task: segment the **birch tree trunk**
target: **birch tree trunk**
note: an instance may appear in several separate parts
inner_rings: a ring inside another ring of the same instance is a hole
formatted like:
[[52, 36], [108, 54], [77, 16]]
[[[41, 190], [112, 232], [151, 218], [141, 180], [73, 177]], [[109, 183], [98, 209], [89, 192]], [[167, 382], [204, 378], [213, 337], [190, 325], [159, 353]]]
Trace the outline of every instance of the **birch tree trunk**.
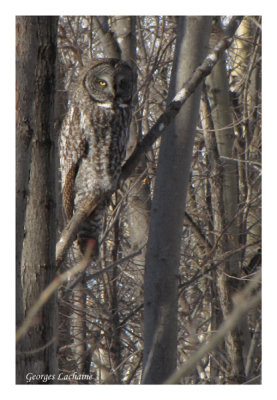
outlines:
[[[145, 254], [146, 252], [145, 245], [147, 241], [149, 222], [150, 198], [149, 184], [141, 182], [146, 175], [147, 164], [146, 166], [146, 157], [142, 157], [139, 164], [130, 177], [125, 183], [125, 188], [128, 192], [127, 216], [130, 241], [133, 250], [142, 249], [141, 253], [133, 258], [134, 264], [141, 268], [145, 265]], [[136, 70], [136, 38], [135, 33], [136, 21], [136, 17], [117, 16], [113, 18], [111, 28], [118, 43], [121, 53], [121, 59], [129, 62], [133, 69], [135, 78], [134, 87], [137, 87]], [[130, 135], [127, 152], [126, 159], [131, 155], [138, 141], [141, 134], [141, 126], [136, 122], [142, 117], [134, 114], [130, 126]], [[134, 111], [138, 103], [137, 93], [133, 98]]]
[[[217, 158], [213, 162], [210, 156], [213, 179], [210, 180], [211, 190], [211, 200], [213, 212], [213, 222], [215, 235], [214, 239], [217, 243], [216, 253], [219, 257], [228, 252], [234, 252], [218, 267], [216, 276], [218, 296], [223, 316], [227, 318], [233, 308], [232, 296], [239, 288], [239, 278], [241, 274], [239, 253], [234, 251], [239, 247], [239, 198], [238, 165], [234, 160], [235, 134], [233, 126], [233, 119], [225, 55], [222, 56], [207, 79], [209, 98], [213, 123], [214, 133], [208, 133], [216, 136], [212, 139], [205, 136], [206, 144], [213, 142], [212, 148], [216, 148]], [[246, 320], [243, 320], [237, 328], [227, 335], [225, 342], [230, 372], [229, 377], [229, 383], [239, 383], [244, 381], [243, 344], [242, 336], [244, 331], [244, 342], [248, 341], [249, 334]], [[211, 42], [212, 48], [220, 35], [220, 30], [213, 35]]]
[[[156, 384], [161, 383], [176, 369], [177, 349], [177, 288], [181, 238], [187, 189], [188, 184], [194, 137], [194, 132], [198, 117], [201, 88], [199, 87], [187, 102], [162, 137], [153, 203], [151, 210], [150, 231], [147, 251], [144, 287], [145, 292], [144, 311], [144, 384]], [[176, 50], [169, 96], [171, 97], [186, 81], [201, 62], [206, 54], [211, 25], [211, 17], [179, 17]]]

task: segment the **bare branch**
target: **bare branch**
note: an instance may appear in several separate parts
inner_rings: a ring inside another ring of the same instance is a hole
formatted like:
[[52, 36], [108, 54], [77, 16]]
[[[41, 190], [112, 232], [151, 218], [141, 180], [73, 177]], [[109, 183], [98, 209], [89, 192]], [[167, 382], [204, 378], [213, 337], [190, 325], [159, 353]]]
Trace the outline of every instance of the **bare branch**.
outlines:
[[110, 31], [105, 31], [101, 23], [100, 18], [95, 16], [93, 19], [93, 21], [97, 29], [97, 33], [100, 39], [102, 46], [103, 50], [104, 50], [106, 55], [113, 58], [120, 58], [120, 50], [117, 43], [115, 39]]
[[69, 270], [60, 275], [57, 275], [56, 277], [46, 288], [40, 295], [38, 299], [31, 309], [29, 310], [28, 314], [23, 323], [17, 331], [16, 338], [17, 341], [21, 339], [22, 337], [28, 330], [32, 324], [37, 313], [53, 294], [61, 285], [64, 282], [69, 278], [74, 276], [85, 269], [90, 259], [90, 256], [93, 250], [88, 246], [85, 254], [82, 260]]
[[[195, 71], [192, 76], [175, 96], [164, 112], [141, 142], [137, 146], [133, 153], [122, 168], [118, 186], [129, 177], [136, 167], [141, 157], [154, 143], [162, 134], [178, 113], [184, 103], [185, 103], [205, 77], [210, 74], [213, 68], [219, 59], [222, 53], [231, 45], [234, 34], [243, 17], [233, 17], [223, 33], [221, 38], [216, 45], [211, 53], [205, 58], [203, 62]], [[103, 200], [100, 196], [93, 199], [86, 199], [80, 209], [76, 211], [71, 220], [63, 231], [56, 248], [56, 261], [58, 267], [66, 252], [74, 241], [80, 225], [86, 218], [97, 206]]]
[[202, 64], [197, 68], [190, 79], [185, 84], [175, 96], [168, 106], [165, 111], [143, 139], [137, 146], [131, 157], [127, 161], [123, 167], [120, 179], [124, 181], [128, 178], [138, 163], [141, 155], [145, 153], [162, 134], [178, 113], [183, 105], [193, 93], [197, 87], [207, 75], [209, 75], [222, 54], [232, 43], [233, 36], [241, 21], [242, 17], [233, 17], [223, 33], [221, 38], [213, 49], [204, 60]]
[[[76, 275], [85, 270], [90, 260], [92, 249], [88, 247], [85, 254], [82, 260], [69, 270], [60, 275], [57, 275], [53, 281], [49, 285], [41, 294], [39, 298], [35, 304], [30, 310], [24, 322], [17, 332], [16, 338], [17, 342], [28, 330], [32, 324], [34, 318], [37, 313], [53, 294], [63, 283], [69, 279], [71, 279]], [[140, 248], [139, 250], [130, 254], [115, 262], [103, 269], [87, 276], [86, 281], [94, 279], [98, 277], [98, 276], [127, 261], [142, 252]], [[65, 295], [75, 287], [80, 281], [84, 277], [81, 275], [70, 286], [65, 293]]]
[[193, 368], [194, 368], [199, 361], [209, 352], [216, 348], [221, 342], [228, 333], [236, 327], [238, 323], [245, 314], [252, 308], [258, 305], [261, 299], [261, 291], [259, 291], [254, 295], [251, 296], [251, 292], [259, 286], [261, 277], [261, 272], [259, 271], [252, 279], [243, 290], [234, 297], [235, 306], [233, 311], [221, 326], [216, 334], [212, 336], [210, 340], [201, 346], [191, 357], [187, 363], [186, 363], [169, 377], [163, 384], [175, 384]]
[[104, 273], [109, 271], [115, 267], [129, 260], [137, 255], [141, 253], [142, 249], [137, 250], [139, 251], [134, 252], [107, 266], [107, 267], [95, 272], [84, 277], [83, 275], [79, 276], [69, 287], [64, 294], [64, 296], [76, 287], [76, 286], [82, 279], [85, 282], [95, 279], [100, 275]]
[[69, 248], [75, 239], [78, 232], [79, 228], [82, 223], [91, 213], [103, 199], [101, 196], [97, 196], [92, 199], [85, 199], [81, 207], [76, 211], [71, 219], [67, 225], [64, 229], [58, 242], [56, 246], [56, 265], [58, 268], [61, 263], [66, 252]]

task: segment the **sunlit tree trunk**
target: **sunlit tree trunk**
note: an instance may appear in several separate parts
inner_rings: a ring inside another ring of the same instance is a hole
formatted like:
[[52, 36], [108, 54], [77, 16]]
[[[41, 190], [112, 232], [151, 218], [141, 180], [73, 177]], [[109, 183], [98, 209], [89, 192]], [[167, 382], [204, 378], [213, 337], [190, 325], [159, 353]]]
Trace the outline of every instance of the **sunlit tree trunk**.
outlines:
[[[151, 384], [161, 383], [176, 369], [177, 351], [177, 288], [180, 248], [186, 197], [194, 137], [194, 133], [198, 117], [201, 88], [198, 88], [181, 110], [162, 138], [156, 180], [155, 190], [151, 213], [150, 230], [146, 261], [144, 288], [145, 293], [144, 310], [144, 383]], [[172, 97], [182, 86], [201, 62], [206, 54], [211, 24], [211, 17], [179, 17], [176, 51], [169, 96]]]
[[[130, 243], [134, 251], [141, 249], [141, 253], [137, 255], [133, 258], [133, 263], [140, 269], [144, 267], [145, 259], [146, 245], [148, 234], [149, 221], [150, 199], [150, 191], [147, 179], [144, 178], [147, 176], [147, 170], [146, 157], [142, 157], [140, 163], [125, 184], [125, 189], [128, 193], [127, 215]], [[119, 45], [122, 59], [128, 61], [133, 68], [135, 79], [134, 81], [135, 93], [133, 100], [133, 116], [130, 127], [130, 135], [127, 152], [126, 159], [130, 156], [141, 137], [141, 125], [137, 122], [141, 117], [140, 112], [135, 113], [138, 102], [137, 86], [136, 43], [137, 43], [135, 34], [136, 22], [136, 17], [117, 16], [113, 18], [111, 29], [114, 31], [114, 35]]]
[[[238, 248], [239, 242], [239, 196], [238, 167], [237, 162], [233, 160], [234, 156], [235, 134], [233, 127], [232, 109], [231, 105], [226, 60], [224, 55], [216, 65], [207, 80], [214, 132], [210, 132], [209, 135], [215, 135], [213, 147], [216, 149], [217, 160], [213, 160], [219, 165], [213, 165], [213, 176], [210, 181], [211, 187], [215, 240], [218, 244], [216, 253], [218, 256], [228, 252], [232, 252], [220, 266], [217, 270], [217, 287], [220, 305], [223, 316], [227, 318], [232, 309], [232, 295], [238, 290], [239, 284], [238, 278], [241, 276], [240, 262], [240, 254], [234, 251]], [[242, 330], [248, 331], [247, 326], [242, 328], [243, 322], [242, 325], [231, 332], [227, 337], [225, 342], [228, 355], [230, 373], [229, 377], [230, 383], [234, 382], [238, 383], [244, 381], [243, 347], [242, 336]], [[211, 142], [211, 138], [206, 138], [206, 143]], [[215, 33], [215, 43], [219, 36]], [[211, 48], [214, 44], [212, 39]]]
[[[260, 133], [261, 129], [261, 38], [260, 29], [261, 17], [245, 17], [238, 30], [238, 36], [234, 43], [234, 50], [235, 54], [234, 59], [235, 68], [232, 72], [232, 76], [235, 82], [233, 90], [234, 97], [241, 106], [238, 113], [238, 118], [242, 118], [243, 122], [242, 129], [238, 133], [238, 145], [236, 149], [237, 158], [240, 160], [239, 167], [243, 172], [239, 177], [239, 185], [240, 191], [243, 195], [240, 201], [244, 203], [244, 207], [241, 218], [241, 243], [246, 246], [242, 259], [242, 267], [246, 274], [252, 274], [256, 272], [256, 268], [261, 266], [261, 250], [259, 240], [261, 236], [261, 209], [260, 205], [261, 187], [261, 137]], [[255, 363], [251, 364], [252, 355], [260, 352], [255, 343], [257, 335], [256, 328], [254, 332], [250, 337], [249, 330], [244, 329], [243, 346], [243, 351], [245, 372], [247, 381], [252, 379], [251, 374], [255, 367]], [[260, 326], [259, 309], [251, 313], [249, 319], [255, 327]], [[244, 83], [239, 87], [237, 82]], [[246, 319], [243, 325], [246, 325]], [[256, 262], [252, 263], [256, 258]]]

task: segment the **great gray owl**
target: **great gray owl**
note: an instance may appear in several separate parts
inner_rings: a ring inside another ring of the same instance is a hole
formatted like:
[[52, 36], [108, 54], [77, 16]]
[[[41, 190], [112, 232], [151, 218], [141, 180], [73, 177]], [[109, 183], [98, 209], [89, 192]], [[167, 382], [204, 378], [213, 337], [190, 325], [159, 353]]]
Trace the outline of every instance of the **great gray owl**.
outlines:
[[[66, 217], [69, 220], [85, 198], [92, 198], [97, 194], [103, 194], [108, 197], [116, 187], [125, 155], [129, 134], [129, 128], [131, 117], [131, 105], [133, 86], [133, 71], [127, 63], [116, 59], [98, 59], [81, 71], [78, 78], [69, 88], [68, 111], [63, 122], [60, 138], [60, 162], [63, 200]], [[106, 203], [100, 204], [81, 227], [78, 237], [78, 244], [83, 253], [89, 239], [95, 240], [95, 254], [98, 249], [98, 241], [102, 228], [102, 221]]]

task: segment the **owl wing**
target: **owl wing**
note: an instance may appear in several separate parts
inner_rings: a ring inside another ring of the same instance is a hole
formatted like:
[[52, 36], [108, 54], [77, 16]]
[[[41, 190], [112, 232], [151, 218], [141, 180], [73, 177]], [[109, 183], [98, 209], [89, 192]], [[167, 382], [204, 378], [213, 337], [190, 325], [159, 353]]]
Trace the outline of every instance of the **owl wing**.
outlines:
[[81, 160], [87, 155], [87, 142], [80, 123], [80, 114], [77, 107], [69, 107], [69, 111], [64, 120], [61, 131], [60, 140], [60, 163], [64, 209], [68, 220], [72, 217], [73, 213], [75, 192], [74, 188], [75, 184], [75, 180]]
[[65, 179], [65, 183], [62, 191], [63, 197], [64, 208], [65, 210], [66, 216], [68, 220], [72, 217], [73, 213], [74, 201], [74, 183], [77, 172], [76, 164], [73, 163], [70, 168], [67, 174]]

